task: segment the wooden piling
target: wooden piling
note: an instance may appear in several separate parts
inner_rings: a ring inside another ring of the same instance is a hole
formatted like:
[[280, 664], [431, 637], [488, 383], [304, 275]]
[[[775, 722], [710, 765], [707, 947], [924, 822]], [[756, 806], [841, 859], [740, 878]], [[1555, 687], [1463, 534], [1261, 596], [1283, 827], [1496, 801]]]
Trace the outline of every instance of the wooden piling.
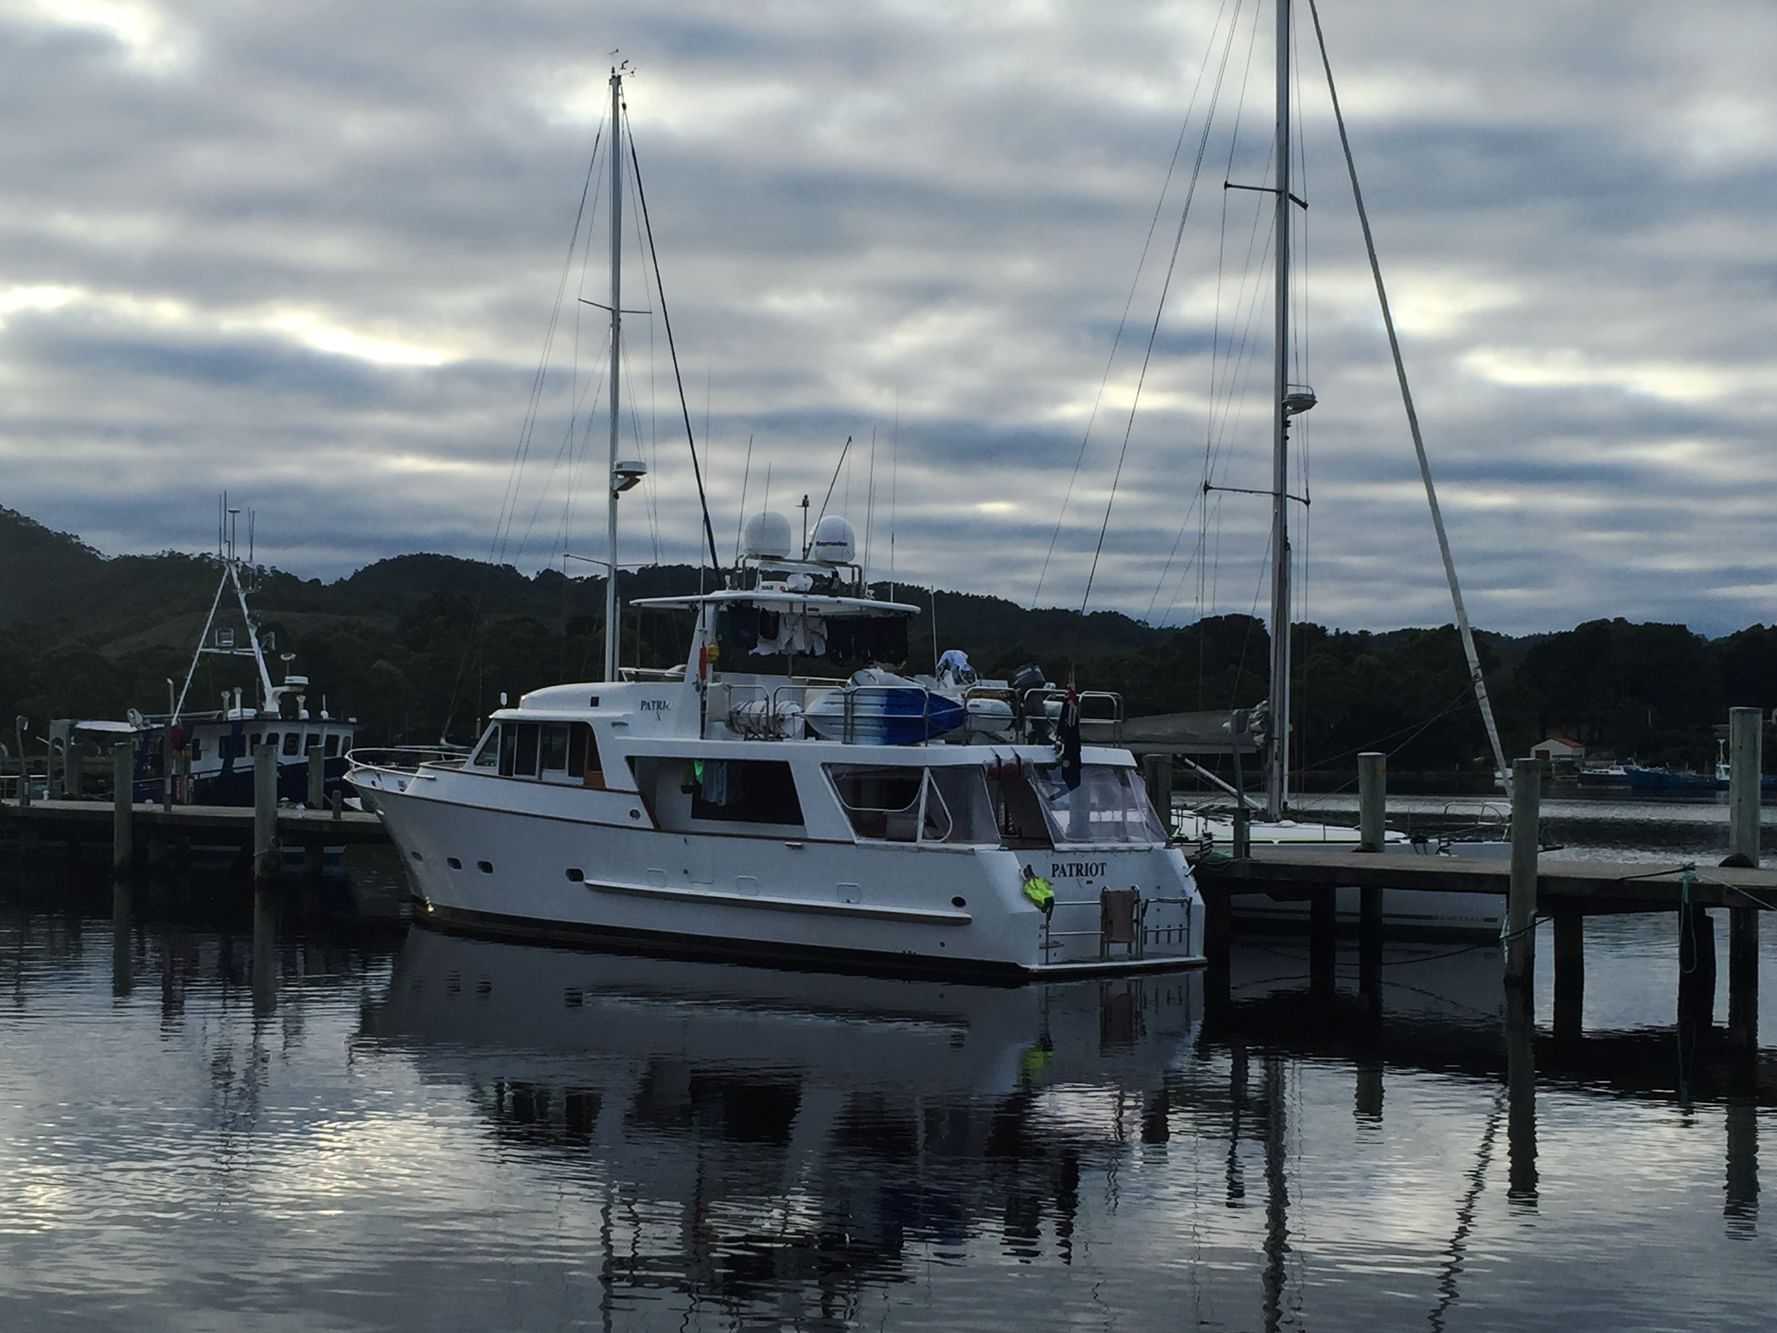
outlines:
[[1534, 974], [1534, 928], [1537, 906], [1541, 766], [1539, 760], [1530, 758], [1513, 760], [1510, 876], [1507, 899], [1507, 929], [1505, 979], [1508, 986], [1530, 987]]
[[1538, 1193], [1535, 1050], [1532, 997], [1527, 988], [1507, 990], [1504, 1031], [1507, 1063], [1508, 1200], [1515, 1205], [1536, 1208]]
[[22, 715], [15, 717], [14, 734], [18, 765], [18, 782], [16, 796], [18, 805], [21, 810], [29, 808], [31, 804], [31, 794], [29, 780], [29, 767], [26, 746], [26, 735], [29, 725], [29, 719]]
[[1225, 1011], [1231, 999], [1231, 979], [1230, 964], [1232, 927], [1230, 895], [1223, 889], [1209, 889], [1199, 886], [1205, 909], [1204, 919], [1205, 993], [1206, 1010], [1218, 1013]]
[[113, 845], [113, 867], [115, 871], [126, 872], [131, 868], [133, 857], [133, 746], [128, 742], [112, 745], [114, 796]]
[[1575, 907], [1556, 908], [1553, 915], [1554, 957], [1554, 1033], [1558, 1040], [1569, 1041], [1578, 1039], [1583, 1031], [1584, 962], [1583, 947], [1583, 915]]
[[1386, 757], [1380, 752], [1366, 752], [1358, 754], [1359, 811], [1360, 851], [1379, 852], [1383, 850], [1385, 834], [1385, 815]]
[[1382, 954], [1382, 912], [1383, 890], [1373, 887], [1360, 887], [1359, 946], [1359, 992], [1373, 1013], [1379, 1015], [1381, 1011]]
[[172, 728], [170, 724], [162, 731], [161, 764], [161, 802], [163, 811], [170, 812], [173, 804], [176, 751], [173, 742]]
[[1757, 1234], [1759, 1191], [1758, 1164], [1758, 1124], [1759, 1110], [1756, 1094], [1736, 1093], [1727, 1096], [1725, 1107], [1726, 1137], [1726, 1183], [1723, 1212], [1730, 1224], [1730, 1233], [1749, 1237]]
[[253, 864], [255, 879], [263, 881], [275, 877], [278, 869], [278, 856], [276, 830], [277, 792], [277, 750], [274, 746], [262, 745], [256, 749], [254, 756], [255, 787]]
[[128, 997], [134, 986], [132, 922], [132, 885], [126, 877], [117, 877], [113, 883], [112, 922], [112, 994], [118, 997]]
[[[1761, 827], [1760, 791], [1762, 767], [1762, 713], [1758, 708], [1736, 707], [1730, 709], [1729, 737], [1730, 741], [1729, 856], [1757, 866], [1760, 859]], [[1729, 938], [1728, 945], [1729, 987], [1728, 1036], [1730, 1043], [1750, 1050], [1757, 1046], [1759, 931], [1759, 910], [1742, 904], [1728, 909]]]
[[325, 760], [323, 752], [318, 748], [308, 751], [307, 760], [307, 795], [306, 804], [309, 809], [320, 810], [325, 806]]
[[1336, 889], [1327, 885], [1311, 890], [1309, 961], [1311, 990], [1328, 994], [1333, 990], [1337, 948], [1336, 931]]
[[1761, 709], [1746, 707], [1730, 708], [1729, 739], [1730, 786], [1729, 791], [1729, 855], [1745, 857], [1751, 865], [1758, 865], [1760, 850], [1760, 776], [1762, 765]]

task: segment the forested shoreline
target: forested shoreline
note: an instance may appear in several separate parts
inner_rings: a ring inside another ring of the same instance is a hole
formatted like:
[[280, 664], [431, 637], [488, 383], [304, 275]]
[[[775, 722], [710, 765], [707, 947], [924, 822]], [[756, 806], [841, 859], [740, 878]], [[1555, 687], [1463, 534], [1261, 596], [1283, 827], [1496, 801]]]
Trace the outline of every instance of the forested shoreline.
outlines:
[[[334, 713], [358, 717], [367, 740], [393, 743], [467, 739], [489, 709], [538, 685], [598, 674], [602, 648], [603, 580], [424, 554], [391, 557], [329, 584], [269, 568], [255, 570], [254, 606], [262, 624]], [[220, 570], [215, 557], [173, 553], [108, 558], [78, 540], [0, 508], [0, 717], [26, 716], [38, 730], [49, 716], [121, 717], [127, 708], [164, 712], [171, 682], [182, 685]], [[1476, 635], [1508, 754], [1524, 754], [1550, 734], [1572, 737], [1596, 756], [1693, 765], [1713, 761], [1715, 733], [1732, 705], [1777, 708], [1777, 626], [1756, 625], [1713, 639], [1673, 625], [1612, 618], [1554, 633], [1516, 637], [1483, 631]], [[1130, 715], [1251, 706], [1264, 696], [1269, 639], [1263, 622], [1244, 615], [1217, 616], [1180, 628], [1157, 629], [1117, 613], [1024, 609], [1002, 598], [902, 585], [893, 594], [928, 608], [912, 627], [909, 667], [931, 669], [934, 613], [938, 648], [964, 648], [982, 675], [998, 676], [1033, 661], [1055, 680], [1121, 692]], [[1370, 633], [1303, 624], [1293, 629], [1296, 745], [1303, 774], [1349, 772], [1358, 749], [1382, 749], [1396, 772], [1484, 770], [1486, 746], [1456, 632], [1451, 625]], [[679, 613], [627, 610], [624, 626], [625, 664], [668, 666], [679, 663], [686, 627]], [[709, 574], [681, 565], [623, 575], [624, 600], [697, 590]], [[200, 708], [233, 684], [249, 684], [242, 664], [208, 658], [192, 688]]]

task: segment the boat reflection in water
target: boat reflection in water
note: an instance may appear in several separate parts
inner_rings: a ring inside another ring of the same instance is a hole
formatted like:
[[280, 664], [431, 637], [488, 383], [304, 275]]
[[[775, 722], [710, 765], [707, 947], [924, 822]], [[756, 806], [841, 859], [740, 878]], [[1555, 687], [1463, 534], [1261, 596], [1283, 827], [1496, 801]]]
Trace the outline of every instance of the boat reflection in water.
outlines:
[[1143, 1135], [1144, 1115], [1165, 1133], [1163, 1087], [1168, 1067], [1189, 1053], [1201, 1009], [1201, 975], [1190, 973], [1004, 988], [905, 981], [579, 952], [461, 937], [414, 929], [398, 954], [386, 999], [364, 1011], [363, 1038], [410, 1057], [425, 1078], [460, 1081], [496, 1139], [580, 1154], [586, 1178], [611, 1182], [644, 1211], [664, 1204], [682, 1234], [676, 1242], [654, 1231], [638, 1261], [634, 1235], [614, 1243], [631, 1281], [646, 1286], [713, 1262], [729, 1295], [749, 1270], [781, 1292], [785, 1264], [815, 1263], [828, 1272], [899, 1264], [907, 1240], [938, 1244], [998, 1229], [1005, 1254], [1067, 1256], [1083, 1173], [1106, 1170]]

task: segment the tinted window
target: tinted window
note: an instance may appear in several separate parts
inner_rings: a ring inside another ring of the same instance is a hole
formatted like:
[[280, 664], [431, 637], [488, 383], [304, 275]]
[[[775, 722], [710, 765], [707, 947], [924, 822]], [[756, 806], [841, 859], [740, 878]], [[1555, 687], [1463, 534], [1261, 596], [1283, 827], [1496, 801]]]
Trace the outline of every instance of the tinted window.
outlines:
[[789, 763], [778, 761], [720, 760], [714, 759], [695, 762], [691, 772], [693, 818], [791, 826], [800, 826], [804, 820]]
[[283, 755], [294, 755], [298, 754], [301, 746], [302, 736], [300, 732], [293, 731], [284, 734], [282, 749]]
[[336, 733], [326, 736], [325, 753], [328, 757], [338, 756], [342, 737]]
[[516, 776], [534, 777], [537, 773], [538, 750], [539, 740], [537, 723], [520, 723], [515, 726], [516, 740], [512, 772]]
[[568, 766], [569, 726], [565, 723], [550, 723], [541, 726], [541, 767], [544, 772], [558, 773], [565, 772]]

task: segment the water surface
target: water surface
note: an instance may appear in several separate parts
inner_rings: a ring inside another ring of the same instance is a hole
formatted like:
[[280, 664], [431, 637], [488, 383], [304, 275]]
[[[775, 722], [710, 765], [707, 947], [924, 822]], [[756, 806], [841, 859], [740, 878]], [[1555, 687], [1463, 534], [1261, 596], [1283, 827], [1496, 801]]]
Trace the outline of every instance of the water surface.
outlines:
[[[1672, 1020], [1678, 968], [1670, 919], [1625, 917], [1589, 923], [1585, 1041], [1555, 1042], [1544, 975], [1534, 1031], [1507, 1022], [1493, 951], [1393, 945], [1379, 1015], [1357, 992], [1350, 958], [1333, 995], [1310, 994], [1303, 942], [1267, 936], [1236, 949], [1229, 1002], [1208, 1008], [1198, 975], [1014, 989], [934, 985], [546, 950], [405, 929], [394, 879], [374, 857], [348, 880], [259, 894], [228, 879], [113, 888], [101, 872], [51, 861], [29, 870], [0, 850], [0, 1327], [11, 1328], [1163, 1329], [1768, 1328], [1776, 1247], [1760, 1206], [1758, 1148], [1777, 1101], [1772, 1051], [1747, 1062]], [[1777, 979], [1777, 931], [1766, 931], [1765, 977]], [[1777, 1040], [1777, 1011], [1766, 994], [1761, 1030]]]

